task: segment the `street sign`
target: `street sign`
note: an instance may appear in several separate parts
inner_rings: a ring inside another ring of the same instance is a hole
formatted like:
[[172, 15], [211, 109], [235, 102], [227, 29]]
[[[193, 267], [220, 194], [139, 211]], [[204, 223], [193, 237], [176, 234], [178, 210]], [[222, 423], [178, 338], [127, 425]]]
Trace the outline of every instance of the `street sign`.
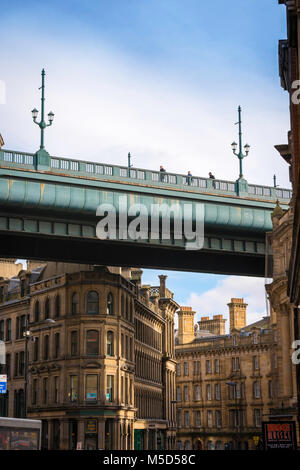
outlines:
[[5, 374], [1, 375], [0, 376], [0, 394], [5, 394], [7, 391], [7, 375]]
[[296, 450], [296, 438], [295, 421], [284, 421], [275, 421], [263, 422], [262, 426], [264, 445], [264, 450], [273, 449], [279, 449]]

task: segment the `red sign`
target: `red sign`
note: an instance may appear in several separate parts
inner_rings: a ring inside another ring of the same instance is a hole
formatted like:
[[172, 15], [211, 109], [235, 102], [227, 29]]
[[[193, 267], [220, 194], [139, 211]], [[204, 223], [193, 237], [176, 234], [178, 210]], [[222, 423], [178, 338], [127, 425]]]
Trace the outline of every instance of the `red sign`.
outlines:
[[263, 428], [264, 446], [265, 449], [296, 449], [296, 443], [295, 422], [293, 421], [286, 422], [282, 421], [263, 422], [262, 425]]

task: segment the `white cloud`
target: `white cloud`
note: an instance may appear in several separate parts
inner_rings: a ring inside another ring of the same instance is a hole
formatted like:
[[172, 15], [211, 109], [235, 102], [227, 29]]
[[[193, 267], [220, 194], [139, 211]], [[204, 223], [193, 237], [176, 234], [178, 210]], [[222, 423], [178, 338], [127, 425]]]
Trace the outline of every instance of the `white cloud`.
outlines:
[[[210, 170], [219, 178], [233, 180], [238, 177], [238, 159], [232, 155], [230, 143], [237, 138], [237, 106], [241, 104], [243, 111], [243, 124], [244, 142], [251, 144], [250, 155], [243, 161], [245, 177], [253, 183], [273, 185], [273, 173], [277, 174], [278, 185], [288, 185], [287, 166], [274, 149], [274, 144], [286, 142], [286, 132], [288, 128], [288, 109], [279, 86], [275, 87], [260, 76], [246, 77], [235, 74], [230, 81], [212, 75], [209, 81], [206, 73], [196, 86], [194, 81], [199, 72], [187, 71], [187, 80], [181, 71], [175, 71], [166, 65], [162, 71], [157, 64], [151, 65], [135, 60], [102, 44], [95, 46], [75, 41], [71, 48], [68, 42], [42, 41], [42, 51], [39, 41], [34, 42], [25, 36], [21, 43], [12, 39], [14, 35], [10, 34], [9, 44], [3, 46], [2, 61], [7, 93], [7, 103], [0, 106], [1, 120], [1, 132], [8, 148], [34, 152], [39, 146], [39, 128], [31, 123], [30, 110], [34, 107], [40, 108], [40, 70], [44, 65], [46, 70], [46, 112], [52, 110], [55, 114], [53, 126], [46, 130], [45, 143], [50, 154], [86, 160], [110, 162], [116, 164], [127, 164], [127, 153], [131, 151], [134, 166], [157, 169], [161, 163], [171, 172], [185, 173], [190, 169], [194, 175], [206, 176]], [[41, 53], [43, 58], [42, 67], [40, 62]]]
[[193, 291], [188, 298], [187, 305], [192, 306], [196, 313], [195, 318], [195, 322], [200, 320], [201, 316], [209, 316], [212, 318], [212, 314], [223, 314], [224, 318], [227, 318], [226, 327], [226, 331], [229, 332], [229, 310], [227, 305], [231, 300], [231, 298], [243, 298], [248, 305], [247, 310], [247, 324], [251, 324], [266, 315], [266, 300], [264, 284], [266, 280], [259, 278], [229, 276], [218, 281], [215, 287], [199, 295]]

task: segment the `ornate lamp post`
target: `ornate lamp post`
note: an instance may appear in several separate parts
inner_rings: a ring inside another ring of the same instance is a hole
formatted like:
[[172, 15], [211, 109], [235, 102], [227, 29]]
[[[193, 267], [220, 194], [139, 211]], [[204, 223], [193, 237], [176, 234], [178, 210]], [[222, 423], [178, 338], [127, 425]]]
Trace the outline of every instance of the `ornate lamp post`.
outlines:
[[128, 179], [130, 176], [130, 169], [133, 165], [131, 163], [131, 155], [129, 151], [128, 156]]
[[231, 145], [234, 155], [236, 155], [239, 159], [239, 168], [240, 170], [239, 179], [243, 179], [242, 162], [243, 158], [244, 158], [248, 155], [250, 148], [250, 147], [247, 143], [244, 147], [245, 151], [245, 155], [243, 154], [242, 147], [242, 143], [241, 116], [241, 108], [239, 105], [238, 110], [238, 115], [239, 119], [237, 123], [235, 124], [239, 124], [239, 149], [238, 153], [236, 152], [238, 143], [234, 142]]
[[43, 169], [50, 166], [50, 157], [44, 146], [44, 131], [46, 127], [51, 126], [54, 118], [54, 114], [51, 110], [48, 114], [48, 122], [50, 123], [46, 124], [44, 114], [45, 91], [44, 93], [45, 85], [45, 73], [44, 68], [41, 73], [42, 77], [42, 86], [38, 89], [41, 89], [41, 118], [40, 122], [37, 122], [38, 110], [35, 108], [31, 111], [32, 113], [33, 122], [39, 126], [41, 131], [40, 143], [40, 147], [39, 151], [35, 154], [36, 160], [36, 164], [35, 162], [36, 169]]

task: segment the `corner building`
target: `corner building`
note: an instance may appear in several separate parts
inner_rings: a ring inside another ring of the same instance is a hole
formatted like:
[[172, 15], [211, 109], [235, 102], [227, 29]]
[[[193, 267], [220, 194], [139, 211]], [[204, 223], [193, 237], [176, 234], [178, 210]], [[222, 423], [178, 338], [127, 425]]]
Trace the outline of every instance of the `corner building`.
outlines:
[[29, 323], [30, 337], [28, 344], [27, 418], [42, 419], [42, 448], [47, 449], [118, 449], [122, 450], [139, 449], [175, 449], [176, 428], [175, 398], [174, 315], [179, 306], [173, 299], [173, 294], [165, 287], [166, 276], [160, 276], [160, 285], [154, 286], [141, 286], [141, 270], [49, 263], [40, 266], [28, 263], [29, 270], [21, 272], [13, 278], [0, 280], [0, 338], [6, 345], [6, 371], [8, 375], [8, 393], [0, 400], [0, 416], [23, 417], [25, 412], [26, 368], [25, 340], [23, 334]]

